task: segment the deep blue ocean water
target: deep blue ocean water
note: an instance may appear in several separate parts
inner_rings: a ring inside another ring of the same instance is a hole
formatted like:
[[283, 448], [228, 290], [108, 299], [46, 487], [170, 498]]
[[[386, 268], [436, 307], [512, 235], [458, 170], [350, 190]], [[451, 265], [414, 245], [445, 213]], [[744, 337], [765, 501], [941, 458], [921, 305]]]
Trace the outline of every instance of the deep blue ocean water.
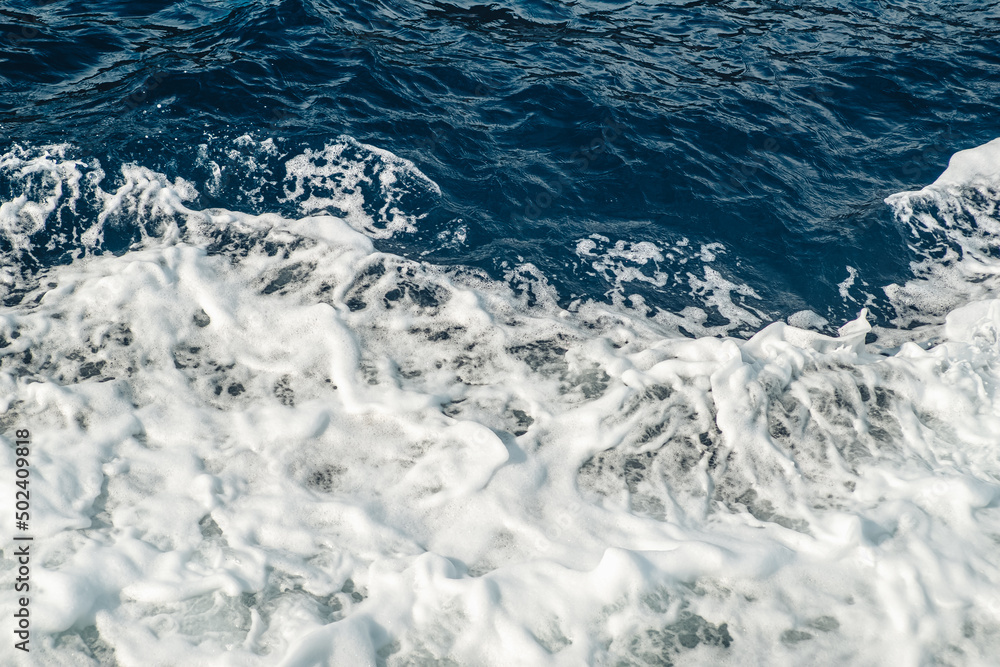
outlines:
[[[405, 203], [409, 213], [423, 215], [417, 232], [379, 241], [379, 248], [436, 263], [477, 266], [500, 278], [505, 267], [533, 263], [567, 304], [577, 298], [601, 299], [615, 286], [574, 252], [577, 240], [600, 234], [605, 250], [618, 242], [723, 244], [714, 267], [735, 284], [748, 285], [760, 298], [739, 297], [767, 319], [810, 308], [836, 324], [855, 315], [866, 298], [877, 321], [890, 317], [878, 287], [908, 279], [914, 242], [882, 201], [889, 193], [921, 187], [934, 179], [954, 152], [993, 139], [1000, 108], [1000, 8], [988, 2], [518, 2], [509, 4], [276, 0], [267, 2], [7, 2], [0, 8], [0, 145], [70, 143], [75, 157], [98, 158], [109, 175], [116, 164], [133, 162], [194, 181], [211, 176], [196, 164], [194, 146], [207, 143], [222, 168], [221, 185], [196, 204], [248, 212], [282, 211], [281, 190], [261, 173], [282, 170], [281, 160], [257, 156], [259, 172], [234, 157], [232, 141], [243, 135], [272, 139], [287, 154], [318, 147], [343, 134], [408, 159], [440, 186], [440, 194], [415, 191]], [[69, 260], [74, 234], [59, 235], [52, 223], [32, 240], [36, 250], [18, 261], [43, 266]], [[632, 281], [627, 293], [641, 295], [650, 308], [677, 311], [692, 303], [690, 289]], [[139, 237], [126, 224], [104, 238], [103, 249], [120, 252]], [[63, 232], [88, 225], [86, 207], [59, 220]], [[0, 196], [15, 196], [23, 184], [0, 181]], [[847, 300], [837, 286], [858, 270]], [[667, 275], [685, 269], [662, 261]]]

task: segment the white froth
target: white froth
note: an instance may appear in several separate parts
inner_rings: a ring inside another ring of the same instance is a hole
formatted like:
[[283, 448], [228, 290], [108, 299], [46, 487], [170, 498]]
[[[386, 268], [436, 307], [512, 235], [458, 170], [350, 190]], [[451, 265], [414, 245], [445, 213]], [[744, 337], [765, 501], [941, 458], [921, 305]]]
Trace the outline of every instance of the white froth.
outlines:
[[951, 157], [947, 168], [930, 187], [940, 188], [950, 186], [968, 187], [984, 183], [995, 184], [1000, 178], [1000, 137], [981, 146], [957, 152]]
[[829, 324], [829, 321], [811, 310], [802, 310], [792, 314], [787, 318], [788, 324], [801, 329], [821, 329]]
[[850, 295], [850, 289], [854, 284], [857, 277], [857, 270], [851, 266], [847, 266], [846, 268], [848, 276], [845, 280], [838, 284], [839, 293], [841, 297], [845, 301], [852, 298]]
[[[588, 263], [593, 275], [600, 277], [610, 287], [605, 294], [617, 307], [629, 306], [637, 312], [650, 315], [676, 331], [680, 327], [696, 335], [725, 335], [747, 327], [756, 328], [763, 322], [760, 313], [746, 302], [747, 298], [760, 302], [760, 295], [746, 284], [735, 282], [723, 276], [719, 270], [708, 265], [727, 250], [721, 243], [702, 244], [696, 252], [686, 238], [662, 247], [647, 241], [631, 243], [620, 239], [611, 245], [608, 237], [596, 233], [587, 238], [578, 240], [575, 247], [575, 254]], [[651, 312], [641, 295], [627, 293], [631, 283], [645, 283], [662, 291], [682, 290], [701, 304], [704, 308], [690, 307], [678, 313], [661, 311]], [[722, 318], [721, 322], [711, 326], [705, 324], [708, 317], [707, 309]]]
[[[88, 256], [50, 270], [19, 303], [0, 312], [1, 477], [13, 478], [12, 429], [32, 430], [33, 636], [36, 664], [286, 665], [879, 664], [990, 663], [1000, 651], [1000, 458], [1000, 301], [985, 299], [949, 311], [933, 346], [902, 345], [894, 355], [876, 354], [866, 346], [867, 311], [830, 337], [808, 329], [826, 323], [809, 310], [761, 328], [751, 339], [675, 337], [655, 320], [588, 300], [562, 311], [541, 272], [529, 263], [510, 269], [504, 284], [467, 269], [447, 270], [378, 252], [353, 221], [323, 214], [293, 218], [190, 209], [191, 184], [130, 165], [120, 186], [96, 207], [109, 223], [124, 214], [158, 225], [138, 247], [120, 256]], [[737, 297], [760, 298], [706, 264], [723, 248], [617, 242], [595, 236], [578, 242], [577, 253], [610, 278], [628, 267], [653, 280], [672, 254], [706, 262], [679, 277], [726, 317], [756, 327], [765, 323]], [[7, 503], [0, 524], [2, 543], [11, 544], [13, 518]], [[320, 169], [311, 155], [299, 166], [303, 184]], [[43, 182], [32, 201], [44, 208], [54, 186]], [[13, 614], [12, 596], [0, 596], [0, 617]], [[0, 569], [14, 567], [6, 547]]]
[[969, 302], [992, 298], [1000, 291], [1000, 263], [997, 259], [997, 240], [1000, 236], [1000, 138], [980, 147], [958, 152], [952, 157], [946, 170], [934, 183], [918, 191], [897, 193], [886, 199], [901, 223], [909, 230], [916, 259], [911, 265], [914, 278], [902, 284], [887, 285], [885, 292], [899, 313], [897, 325], [911, 327], [916, 323], [940, 323], [948, 312]]
[[48, 217], [68, 200], [70, 206], [74, 205], [80, 195], [80, 182], [82, 175], [79, 162], [66, 158], [68, 145], [48, 146], [40, 152], [31, 152], [17, 145], [0, 157], [0, 173], [4, 173], [14, 180], [21, 180], [26, 184], [25, 192], [12, 200], [0, 203], [0, 231], [17, 252], [29, 251], [28, 237], [44, 229]]
[[[307, 150], [285, 162], [285, 201], [297, 201], [300, 210], [307, 214], [322, 212], [343, 212], [347, 222], [360, 231], [376, 238], [388, 238], [397, 233], [415, 231], [418, 217], [400, 209], [400, 195], [407, 190], [399, 184], [400, 177], [404, 174], [440, 196], [440, 188], [412, 163], [389, 152], [357, 141], [349, 137], [342, 137], [336, 142], [328, 145], [321, 151]], [[383, 203], [376, 213], [366, 210], [364, 186], [376, 187], [376, 183]], [[305, 187], [324, 194], [305, 196]]]

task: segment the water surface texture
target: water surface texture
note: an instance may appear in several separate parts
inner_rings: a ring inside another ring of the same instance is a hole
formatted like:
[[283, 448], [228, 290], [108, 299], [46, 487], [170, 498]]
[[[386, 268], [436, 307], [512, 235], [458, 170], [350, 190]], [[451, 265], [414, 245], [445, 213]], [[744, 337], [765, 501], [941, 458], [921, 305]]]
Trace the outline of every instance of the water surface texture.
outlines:
[[[47, 665], [360, 665], [989, 664], [1000, 651], [1000, 223], [1000, 8], [985, 2], [517, 2], [504, 5], [436, 2], [11, 2], [0, 7], [0, 413], [6, 446], [20, 427], [32, 430], [32, 659]], [[18, 532], [7, 508], [0, 523], [4, 545]], [[13, 481], [16, 456], [5, 446], [0, 464]], [[0, 598], [0, 617], [12, 618], [14, 594]], [[5, 548], [0, 570], [14, 572], [15, 560]]]

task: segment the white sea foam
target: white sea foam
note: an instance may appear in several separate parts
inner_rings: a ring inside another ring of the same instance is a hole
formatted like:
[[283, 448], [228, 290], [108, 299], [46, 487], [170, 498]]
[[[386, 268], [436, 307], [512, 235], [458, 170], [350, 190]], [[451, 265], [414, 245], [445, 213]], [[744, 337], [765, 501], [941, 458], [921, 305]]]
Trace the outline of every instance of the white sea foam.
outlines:
[[[710, 266], [726, 248], [720, 243], [701, 244], [696, 250], [687, 238], [682, 238], [671, 245], [658, 246], [648, 241], [633, 243], [618, 239], [612, 246], [608, 237], [596, 233], [587, 238], [578, 240], [575, 247], [575, 254], [586, 262], [591, 274], [598, 277], [611, 288], [604, 294], [618, 307], [629, 305], [638, 312], [652, 317], [674, 333], [682, 329], [696, 336], [725, 335], [742, 328], [756, 328], [762, 323], [762, 314], [745, 301], [749, 298], [760, 302], [760, 295], [749, 286], [728, 279], [717, 269]], [[645, 307], [643, 299], [635, 294], [627, 294], [631, 283], [645, 283], [664, 291], [684, 293], [702, 306], [689, 307], [678, 313], [663, 311], [653, 312]], [[707, 310], [721, 318], [713, 324], [705, 324], [709, 316]]]
[[891, 285], [886, 288], [887, 294], [900, 313], [897, 323], [901, 326], [912, 326], [914, 322], [938, 322], [950, 311], [972, 301], [992, 298], [1000, 292], [1000, 244], [997, 240], [1000, 236], [1000, 138], [977, 148], [958, 152], [952, 157], [946, 170], [935, 182], [919, 191], [899, 193], [885, 199], [908, 230], [912, 239], [911, 246], [917, 258], [910, 266], [915, 278], [901, 285]]
[[[420, 181], [421, 185], [440, 194], [437, 184], [428, 178], [411, 162], [384, 150], [358, 142], [348, 137], [342, 137], [338, 142], [328, 145], [321, 151], [308, 150], [286, 161], [286, 200], [298, 201], [301, 212], [309, 214], [320, 212], [345, 212], [344, 219], [356, 229], [376, 238], [387, 238], [398, 232], [413, 232], [419, 217], [400, 209], [399, 196], [406, 191], [406, 185], [400, 182], [400, 176], [405, 174]], [[375, 212], [366, 211], [363, 185], [373, 187], [377, 181], [382, 206]], [[307, 197], [306, 186], [310, 189]]]
[[39, 151], [30, 151], [17, 146], [0, 157], [0, 171], [24, 183], [23, 192], [13, 199], [0, 203], [0, 231], [17, 253], [29, 250], [29, 236], [45, 229], [46, 221], [58, 208], [64, 205], [74, 206], [80, 195], [80, 184], [82, 175], [79, 162], [66, 158], [67, 145], [53, 145]]
[[955, 186], [962, 188], [966, 188], [970, 186], [983, 185], [995, 187], [1000, 180], [1000, 137], [981, 146], [961, 151], [953, 155], [946, 170], [942, 174], [930, 187], [940, 189]]
[[[1000, 650], [1000, 376], [1000, 300], [967, 301], [947, 314], [932, 347], [905, 344], [891, 356], [868, 349], [865, 312], [832, 337], [784, 323], [767, 324], [751, 339], [676, 337], [670, 327], [621, 308], [587, 301], [562, 311], [537, 268], [517, 266], [503, 283], [463, 268], [445, 269], [375, 251], [361, 224], [329, 215], [278, 216], [191, 210], [192, 185], [133, 166], [123, 171], [122, 185], [93, 207], [108, 225], [122, 215], [142, 221], [149, 234], [125, 255], [85, 255], [24, 285], [29, 293], [0, 313], [0, 396], [5, 447], [0, 448], [0, 478], [13, 479], [12, 430], [32, 430], [33, 664], [206, 665], [342, 665], [991, 664]], [[593, 238], [578, 249], [610, 276], [621, 264], [649, 272], [672, 249], [623, 244], [598, 255]], [[682, 246], [701, 262], [693, 287], [718, 295], [741, 291], [710, 268], [705, 250]], [[43, 219], [77, 195], [45, 181], [27, 194]], [[35, 222], [9, 209], [3, 233], [23, 239]], [[53, 151], [36, 173], [80, 173]], [[14, 521], [7, 503], [0, 512], [0, 539], [8, 546]], [[954, 207], [990, 206], [958, 187]], [[0, 617], [11, 619], [13, 596], [0, 596]], [[720, 295], [717, 307], [753, 322]], [[14, 562], [6, 546], [0, 568], [10, 571]]]

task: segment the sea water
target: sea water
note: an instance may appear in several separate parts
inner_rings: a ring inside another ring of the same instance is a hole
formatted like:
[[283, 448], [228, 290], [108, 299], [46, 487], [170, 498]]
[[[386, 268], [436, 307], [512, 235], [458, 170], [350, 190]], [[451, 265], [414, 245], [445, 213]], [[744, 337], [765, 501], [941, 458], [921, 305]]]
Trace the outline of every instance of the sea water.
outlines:
[[[218, 3], [150, 6], [151, 23], [122, 8], [112, 29], [69, 4], [31, 4], [9, 20], [42, 27], [12, 43], [7, 68], [59, 49], [60, 39], [89, 45], [80, 62], [21, 69], [22, 99], [2, 98], [14, 110], [35, 96], [48, 118], [12, 117], [0, 159], [0, 404], [2, 476], [14, 499], [16, 430], [31, 429], [31, 654], [20, 656], [7, 629], [0, 657], [41, 665], [991, 665], [1000, 651], [1000, 140], [946, 137], [950, 158], [907, 134], [877, 157], [859, 158], [891, 123], [924, 128], [943, 115], [896, 41], [916, 40], [921, 17], [969, 47], [955, 57], [995, 63], [968, 35], [988, 19], [970, 5], [930, 16], [907, 4], [812, 11], [741, 3], [719, 6], [419, 6], [424, 28], [440, 42], [429, 52], [393, 7], [339, 9], [323, 3]], [[911, 77], [891, 104], [870, 80], [873, 111], [821, 94], [801, 117], [772, 116], [760, 85], [777, 49], [835, 64], [830, 78], [862, 85], [853, 57]], [[248, 129], [230, 87], [209, 108], [195, 90], [221, 71], [255, 91], [267, 81], [289, 99], [309, 94], [281, 82], [281, 56], [296, 53], [299, 84], [313, 76], [361, 82], [341, 101], [316, 97], [300, 112], [315, 125], [305, 130], [281, 113]], [[71, 92], [108, 77], [94, 35], [104, 30], [129, 43], [183, 38], [185, 59], [212, 48], [208, 73], [185, 64], [137, 75], [130, 98], [98, 88], [82, 103]], [[480, 74], [478, 88], [458, 76], [453, 48], [511, 57], [518, 46], [518, 83]], [[975, 104], [997, 107], [980, 69], [944, 82], [964, 124]], [[56, 133], [57, 117], [95, 119], [124, 108], [132, 125], [109, 126], [103, 144]], [[472, 106], [423, 112], [398, 101], [436, 88]], [[5, 580], [16, 572], [13, 500], [0, 512]], [[565, 73], [588, 43], [616, 69], [583, 68], [584, 86]], [[746, 168], [725, 174], [739, 132], [762, 138]], [[697, 65], [702, 80], [657, 101], [651, 89]], [[900, 26], [867, 45], [855, 41], [892, 18]], [[788, 142], [808, 120], [817, 152]], [[579, 97], [588, 91], [609, 101], [625, 90], [638, 97], [606, 106]], [[19, 601], [8, 586], [0, 611], [8, 626]], [[265, 52], [274, 71], [255, 72], [246, 54]], [[903, 167], [884, 164], [891, 152], [918, 152]], [[340, 121], [324, 133], [314, 123], [325, 108]], [[700, 113], [720, 123], [684, 129]], [[922, 95], [932, 111], [899, 100]], [[900, 167], [918, 181], [899, 189]], [[697, 49], [673, 34], [710, 42]], [[768, 39], [767, 20], [785, 31]]]

